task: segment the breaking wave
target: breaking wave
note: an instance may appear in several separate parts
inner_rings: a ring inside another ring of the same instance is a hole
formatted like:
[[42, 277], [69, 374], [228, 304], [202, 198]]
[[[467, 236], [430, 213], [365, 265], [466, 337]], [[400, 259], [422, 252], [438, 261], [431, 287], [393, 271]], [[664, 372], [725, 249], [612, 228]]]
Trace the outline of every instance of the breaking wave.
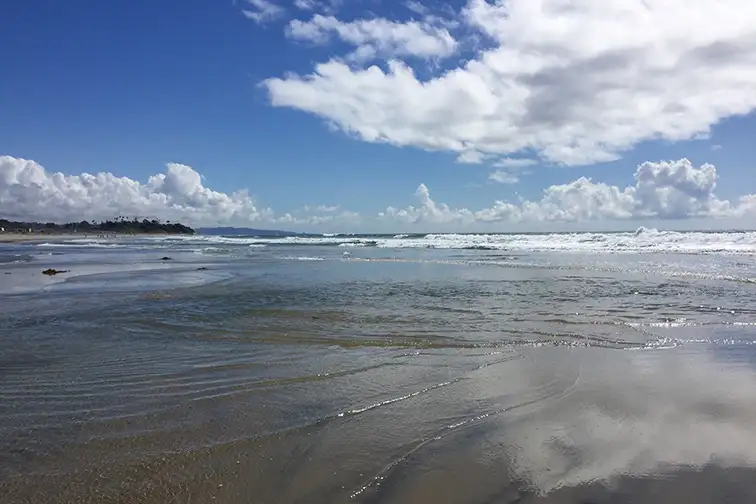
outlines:
[[47, 242], [38, 244], [37, 247], [46, 248], [123, 248], [124, 245], [113, 243], [109, 243], [93, 241], [85, 241], [74, 241], [55, 243], [51, 243]]
[[368, 247], [403, 249], [409, 248], [426, 249], [493, 250], [520, 252], [638, 253], [722, 254], [741, 255], [756, 255], [756, 232], [687, 232], [661, 231], [642, 227], [633, 232], [599, 233], [561, 233], [539, 234], [534, 233], [506, 234], [389, 234], [385, 235], [349, 234], [307, 235], [280, 237], [249, 237], [199, 236], [186, 239], [233, 245], [256, 246], [299, 246]]

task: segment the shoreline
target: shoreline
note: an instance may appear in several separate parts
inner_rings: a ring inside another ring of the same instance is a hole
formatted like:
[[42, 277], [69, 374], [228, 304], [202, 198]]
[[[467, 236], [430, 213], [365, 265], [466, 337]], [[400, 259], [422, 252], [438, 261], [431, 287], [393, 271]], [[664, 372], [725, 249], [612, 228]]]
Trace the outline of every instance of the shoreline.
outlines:
[[0, 233], [0, 244], [7, 243], [14, 243], [40, 241], [63, 241], [73, 239], [114, 239], [145, 236], [192, 236], [190, 235], [163, 233], [145, 233], [123, 234], [116, 233], [112, 234], [98, 233], [52, 233], [48, 234], [36, 233]]
[[9, 243], [45, 240], [64, 240], [72, 237], [76, 237], [76, 235], [62, 234], [48, 234], [26, 233], [0, 233], [0, 243]]

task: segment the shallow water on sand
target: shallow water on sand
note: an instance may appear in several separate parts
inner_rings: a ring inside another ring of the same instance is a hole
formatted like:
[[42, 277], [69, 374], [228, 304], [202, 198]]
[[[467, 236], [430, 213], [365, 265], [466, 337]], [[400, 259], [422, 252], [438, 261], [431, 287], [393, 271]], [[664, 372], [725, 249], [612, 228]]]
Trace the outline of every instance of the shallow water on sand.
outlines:
[[[350, 248], [294, 243], [276, 245], [195, 239], [7, 245], [0, 250], [0, 450], [0, 502], [438, 503], [589, 502], [699, 503], [756, 501], [756, 296], [756, 269], [750, 251], [689, 253], [680, 250], [576, 253], [562, 250], [529, 250], [433, 249], [405, 247]], [[48, 279], [39, 273], [48, 266], [71, 271]], [[716, 250], [709, 236], [693, 238]]]

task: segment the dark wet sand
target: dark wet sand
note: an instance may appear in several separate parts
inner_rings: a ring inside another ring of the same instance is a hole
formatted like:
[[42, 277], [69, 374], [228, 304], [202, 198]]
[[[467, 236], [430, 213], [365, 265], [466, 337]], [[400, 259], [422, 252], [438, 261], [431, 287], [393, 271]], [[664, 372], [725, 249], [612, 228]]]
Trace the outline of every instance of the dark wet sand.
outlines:
[[[268, 380], [205, 394], [186, 391], [154, 410], [87, 420], [76, 425], [30, 429], [0, 457], [0, 492], [3, 503], [143, 503], [188, 502], [261, 503], [576, 503], [686, 503], [751, 502], [756, 493], [756, 471], [750, 468], [756, 456], [755, 405], [744, 402], [756, 378], [742, 362], [729, 362], [725, 370], [701, 351], [668, 350], [631, 352], [612, 349], [547, 348], [493, 353], [436, 351], [420, 356], [384, 350], [381, 358], [390, 363], [370, 370], [350, 364], [343, 372]], [[203, 377], [206, 383], [254, 369], [250, 363]], [[339, 351], [348, 360], [366, 358], [347, 349]]]
[[[700, 469], [679, 469], [650, 477], [620, 477], [609, 483], [588, 483], [575, 487], [559, 488], [544, 496], [533, 491], [528, 483], [512, 476], [506, 459], [476, 465], [473, 461], [461, 459], [453, 470], [434, 470], [417, 474], [418, 462], [408, 459], [405, 471], [399, 471], [388, 481], [354, 498], [346, 495], [340, 483], [350, 480], [336, 479], [332, 473], [350, 473], [328, 459], [316, 462], [327, 466], [297, 471], [298, 458], [307, 456], [306, 450], [269, 450], [258, 444], [250, 443], [219, 450], [213, 454], [174, 456], [128, 467], [113, 466], [100, 470], [77, 473], [71, 477], [51, 475], [29, 478], [22, 483], [15, 481], [2, 483], [3, 503], [37, 502], [42, 503], [201, 503], [205, 502], [244, 503], [345, 503], [349, 502], [407, 504], [413, 503], [506, 504], [510, 503], [557, 504], [676, 504], [751, 503], [756, 492], [756, 470], [711, 466]], [[270, 456], [278, 457], [278, 463], [271, 461]]]

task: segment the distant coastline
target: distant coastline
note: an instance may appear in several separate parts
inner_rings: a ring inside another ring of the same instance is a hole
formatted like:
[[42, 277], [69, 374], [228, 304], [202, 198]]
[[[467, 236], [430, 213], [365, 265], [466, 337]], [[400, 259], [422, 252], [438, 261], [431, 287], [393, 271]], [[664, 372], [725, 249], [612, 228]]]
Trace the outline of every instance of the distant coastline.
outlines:
[[97, 235], [153, 235], [157, 234], [184, 235], [193, 235], [197, 232], [193, 228], [177, 222], [165, 222], [155, 219], [135, 219], [117, 218], [117, 219], [101, 221], [84, 221], [61, 224], [50, 222], [45, 223], [37, 222], [13, 221], [6, 219], [0, 219], [0, 242], [55, 238], [59, 237], [68, 238], [72, 236]]
[[260, 229], [241, 227], [206, 227], [198, 229], [198, 234], [220, 236], [248, 236], [271, 237], [311, 236], [322, 236], [321, 234], [313, 233], [305, 233], [280, 230]]

